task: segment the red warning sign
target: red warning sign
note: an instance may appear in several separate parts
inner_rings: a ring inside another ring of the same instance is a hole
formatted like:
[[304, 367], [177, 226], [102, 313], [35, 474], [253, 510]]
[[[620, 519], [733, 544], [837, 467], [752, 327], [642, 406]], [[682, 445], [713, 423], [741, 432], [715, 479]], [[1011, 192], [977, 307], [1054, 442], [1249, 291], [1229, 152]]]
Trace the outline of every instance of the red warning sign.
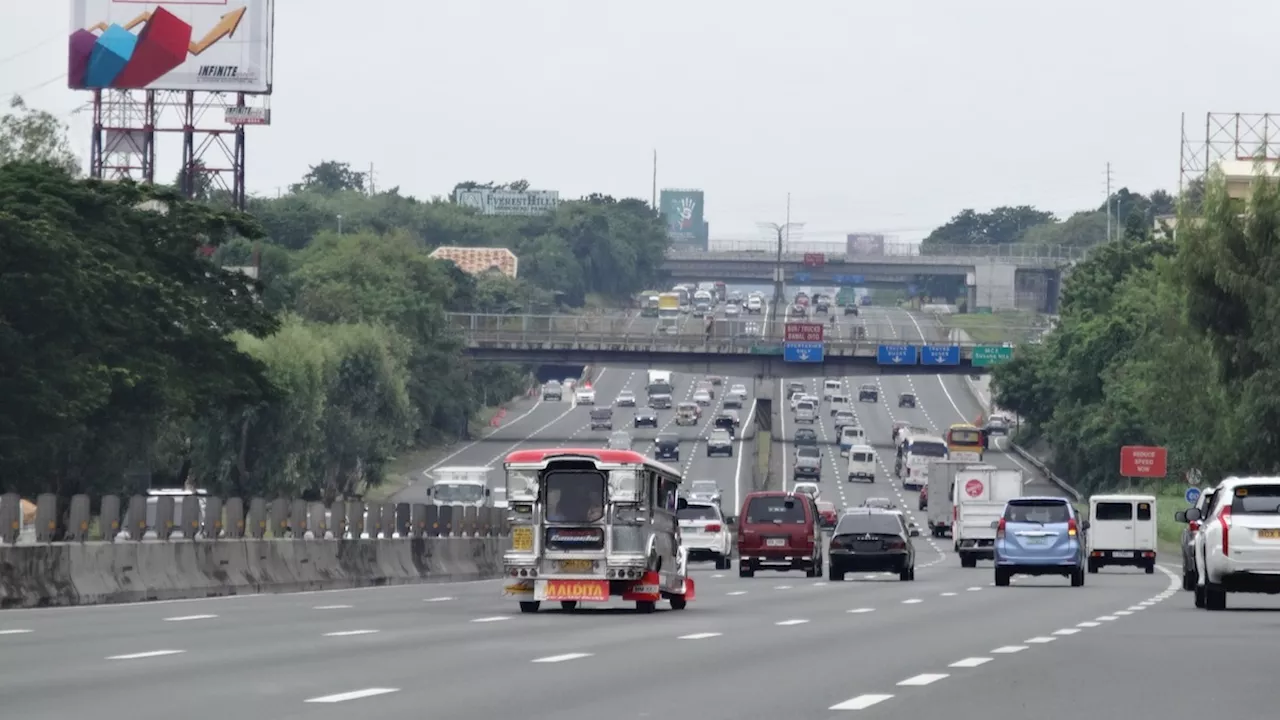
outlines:
[[1159, 446], [1123, 446], [1120, 452], [1120, 473], [1122, 477], [1137, 478], [1162, 478], [1167, 476], [1167, 449]]
[[969, 497], [974, 498], [981, 496], [984, 490], [984, 485], [979, 479], [971, 479], [965, 483], [964, 490]]

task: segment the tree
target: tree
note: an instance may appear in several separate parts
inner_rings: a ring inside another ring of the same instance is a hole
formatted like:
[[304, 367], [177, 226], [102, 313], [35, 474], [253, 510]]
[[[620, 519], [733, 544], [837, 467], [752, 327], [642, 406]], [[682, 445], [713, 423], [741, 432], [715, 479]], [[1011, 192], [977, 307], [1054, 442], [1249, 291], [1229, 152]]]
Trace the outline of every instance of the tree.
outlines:
[[[204, 244], [218, 244], [234, 233], [254, 238], [261, 230], [246, 217], [179, 200], [170, 189], [74, 180], [61, 169], [45, 164], [15, 163], [0, 167], [0, 394], [5, 400], [0, 416], [0, 482], [8, 489], [29, 493], [53, 489], [62, 494], [121, 487], [130, 469], [157, 462], [156, 447], [175, 422], [208, 408], [233, 409], [270, 401], [274, 394], [260, 363], [238, 351], [228, 332], [241, 331], [260, 338], [274, 332], [277, 321], [254, 300], [255, 284], [242, 274], [218, 270], [196, 252]], [[162, 212], [138, 208], [149, 199], [159, 201]]]
[[311, 167], [300, 182], [291, 186], [291, 192], [313, 191], [323, 194], [332, 194], [348, 191], [365, 192], [366, 174], [351, 170], [349, 164], [333, 161], [323, 161], [317, 165]]
[[932, 231], [921, 244], [926, 249], [932, 246], [1010, 244], [1018, 241], [1028, 229], [1057, 221], [1053, 214], [1028, 206], [1002, 206], [982, 214], [969, 208], [962, 211], [945, 224]]
[[50, 113], [28, 107], [20, 96], [14, 95], [9, 104], [9, 112], [0, 117], [0, 166], [17, 162], [29, 162], [44, 163], [57, 167], [74, 176], [81, 172], [81, 163], [71, 150], [66, 136], [67, 126]]

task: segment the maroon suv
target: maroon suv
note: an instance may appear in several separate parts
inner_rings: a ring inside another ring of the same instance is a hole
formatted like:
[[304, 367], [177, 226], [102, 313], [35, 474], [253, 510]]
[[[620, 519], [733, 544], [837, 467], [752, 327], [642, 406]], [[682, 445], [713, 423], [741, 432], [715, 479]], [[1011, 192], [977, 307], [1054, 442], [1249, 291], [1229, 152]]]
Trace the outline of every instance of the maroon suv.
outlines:
[[823, 573], [823, 561], [818, 510], [812, 498], [804, 494], [775, 491], [749, 493], [744, 502], [738, 520], [737, 541], [740, 565], [739, 577], [752, 577], [757, 569], [772, 569], [783, 571], [804, 569], [808, 577], [820, 577]]

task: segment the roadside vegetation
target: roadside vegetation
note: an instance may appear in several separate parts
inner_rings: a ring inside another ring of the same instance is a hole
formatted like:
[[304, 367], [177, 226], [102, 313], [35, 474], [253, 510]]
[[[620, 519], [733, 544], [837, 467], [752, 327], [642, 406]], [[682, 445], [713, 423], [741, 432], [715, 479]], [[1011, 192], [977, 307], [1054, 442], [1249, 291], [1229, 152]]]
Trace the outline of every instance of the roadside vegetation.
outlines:
[[[593, 195], [538, 217], [482, 217], [443, 198], [416, 199], [393, 187], [372, 192], [365, 176], [338, 162], [321, 161], [280, 197], [251, 199], [248, 214], [232, 210], [226, 194], [201, 173], [156, 187], [81, 179], [57, 118], [16, 103], [0, 119], [0, 399], [0, 493], [127, 493], [188, 483], [214, 492], [322, 498], [359, 494], [382, 483], [398, 459], [466, 436], [487, 410], [531, 387], [531, 367], [469, 363], [447, 312], [554, 312], [625, 301], [656, 279], [667, 242], [664, 225], [644, 201]], [[428, 254], [439, 246], [506, 247], [520, 258], [518, 280], [496, 273], [473, 276]], [[183, 200], [175, 186], [193, 186], [197, 201]]]

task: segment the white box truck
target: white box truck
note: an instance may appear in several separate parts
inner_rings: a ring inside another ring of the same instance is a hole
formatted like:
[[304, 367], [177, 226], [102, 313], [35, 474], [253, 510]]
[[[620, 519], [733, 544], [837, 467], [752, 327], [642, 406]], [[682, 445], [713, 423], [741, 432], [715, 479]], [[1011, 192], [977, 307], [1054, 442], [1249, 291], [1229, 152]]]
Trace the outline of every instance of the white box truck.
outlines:
[[974, 568], [980, 559], [993, 559], [995, 534], [994, 523], [1001, 518], [1007, 501], [1023, 495], [1024, 476], [1021, 470], [1002, 470], [990, 465], [970, 465], [956, 472], [951, 494], [953, 508], [952, 534], [955, 552], [960, 556], [962, 568]]
[[952, 489], [957, 472], [967, 468], [981, 465], [975, 462], [947, 460], [936, 460], [929, 464], [927, 487], [927, 523], [933, 537], [941, 538], [951, 533], [954, 516], [954, 504], [952, 498]]
[[433, 483], [427, 492], [435, 506], [455, 505], [481, 507], [486, 506], [490, 496], [489, 481], [490, 467], [467, 467], [458, 466], [438, 468], [424, 473]]

